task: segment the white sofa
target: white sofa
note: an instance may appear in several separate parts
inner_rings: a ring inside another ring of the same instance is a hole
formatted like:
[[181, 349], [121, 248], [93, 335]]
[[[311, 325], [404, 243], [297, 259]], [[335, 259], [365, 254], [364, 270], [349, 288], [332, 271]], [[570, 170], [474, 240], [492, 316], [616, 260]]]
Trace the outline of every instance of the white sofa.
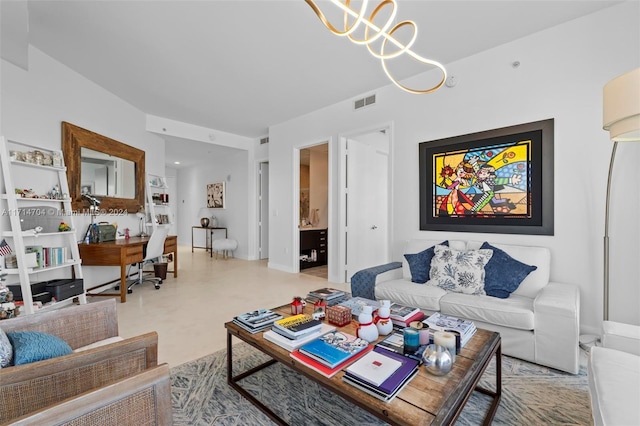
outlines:
[[587, 367], [593, 419], [596, 426], [607, 425], [640, 425], [640, 327], [626, 324], [604, 321], [603, 326], [602, 347], [594, 347], [590, 350]]
[[[548, 248], [497, 244], [490, 243], [513, 258], [528, 265], [533, 265], [538, 268], [529, 274], [509, 297], [505, 298], [449, 292], [434, 285], [413, 283], [407, 259], [403, 256], [402, 267], [380, 273], [375, 276], [375, 300], [388, 299], [398, 303], [419, 308], [428, 315], [438, 311], [448, 315], [473, 320], [477, 327], [499, 332], [502, 339], [502, 352], [508, 355], [575, 374], [579, 371], [579, 319], [580, 303], [579, 290], [576, 285], [550, 282], [550, 252]], [[412, 240], [407, 243], [404, 253], [417, 253], [442, 242], [433, 240]], [[449, 246], [456, 250], [478, 250], [483, 242], [449, 240]]]

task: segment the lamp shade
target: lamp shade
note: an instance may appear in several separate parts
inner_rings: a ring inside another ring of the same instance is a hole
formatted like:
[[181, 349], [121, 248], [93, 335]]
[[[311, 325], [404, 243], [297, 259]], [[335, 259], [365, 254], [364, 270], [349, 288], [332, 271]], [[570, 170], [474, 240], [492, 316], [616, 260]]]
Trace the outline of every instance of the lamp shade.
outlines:
[[610, 139], [617, 142], [640, 141], [640, 67], [622, 75], [612, 80], [605, 85], [603, 91], [603, 129], [610, 132]]

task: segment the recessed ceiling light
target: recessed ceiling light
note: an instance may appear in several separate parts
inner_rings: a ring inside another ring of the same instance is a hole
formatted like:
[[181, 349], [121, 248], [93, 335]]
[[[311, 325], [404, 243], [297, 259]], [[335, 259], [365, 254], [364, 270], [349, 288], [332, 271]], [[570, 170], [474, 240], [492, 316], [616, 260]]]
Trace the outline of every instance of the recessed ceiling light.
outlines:
[[178, 164], [177, 165], [181, 163], [179, 161], [175, 161], [174, 164]]

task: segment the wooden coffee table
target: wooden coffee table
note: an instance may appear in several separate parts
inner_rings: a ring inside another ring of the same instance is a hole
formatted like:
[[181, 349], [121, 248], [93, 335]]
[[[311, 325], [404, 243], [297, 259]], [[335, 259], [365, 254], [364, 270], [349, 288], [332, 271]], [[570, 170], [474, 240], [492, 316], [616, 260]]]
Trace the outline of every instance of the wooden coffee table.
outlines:
[[[430, 425], [451, 424], [457, 419], [474, 390], [493, 397], [492, 403], [487, 411], [483, 424], [487, 425], [491, 423], [497, 409], [501, 396], [501, 339], [498, 333], [479, 329], [456, 357], [456, 361], [451, 371], [446, 376], [434, 376], [421, 367], [417, 376], [388, 404], [346, 383], [341, 379], [345, 372], [341, 371], [329, 379], [291, 358], [287, 350], [264, 339], [261, 333], [251, 334], [229, 321], [224, 325], [227, 330], [227, 378], [230, 385], [278, 424], [288, 424], [256, 398], [241, 387], [239, 381], [276, 362], [280, 362], [385, 421], [395, 425]], [[233, 337], [240, 339], [271, 357], [269, 361], [237, 375], [233, 377]], [[496, 359], [496, 381], [494, 390], [479, 387], [478, 383], [494, 355]], [[286, 305], [272, 310], [279, 312], [286, 317], [290, 315], [290, 306]], [[338, 330], [355, 335], [354, 325], [350, 324]], [[307, 306], [307, 313], [311, 313], [312, 307]]]

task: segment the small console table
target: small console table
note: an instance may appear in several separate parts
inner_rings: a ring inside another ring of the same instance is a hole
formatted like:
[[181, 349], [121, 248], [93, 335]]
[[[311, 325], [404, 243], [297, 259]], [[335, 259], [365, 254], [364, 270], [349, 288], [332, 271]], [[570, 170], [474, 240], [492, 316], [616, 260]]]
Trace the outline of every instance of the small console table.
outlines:
[[[212, 227], [192, 226], [192, 253], [194, 252], [194, 248], [203, 248], [207, 250], [207, 251], [211, 251], [211, 243], [213, 239], [213, 234], [215, 230], [224, 230], [225, 234], [225, 238], [227, 238], [227, 227]], [[194, 246], [194, 229], [205, 230], [205, 246]]]

